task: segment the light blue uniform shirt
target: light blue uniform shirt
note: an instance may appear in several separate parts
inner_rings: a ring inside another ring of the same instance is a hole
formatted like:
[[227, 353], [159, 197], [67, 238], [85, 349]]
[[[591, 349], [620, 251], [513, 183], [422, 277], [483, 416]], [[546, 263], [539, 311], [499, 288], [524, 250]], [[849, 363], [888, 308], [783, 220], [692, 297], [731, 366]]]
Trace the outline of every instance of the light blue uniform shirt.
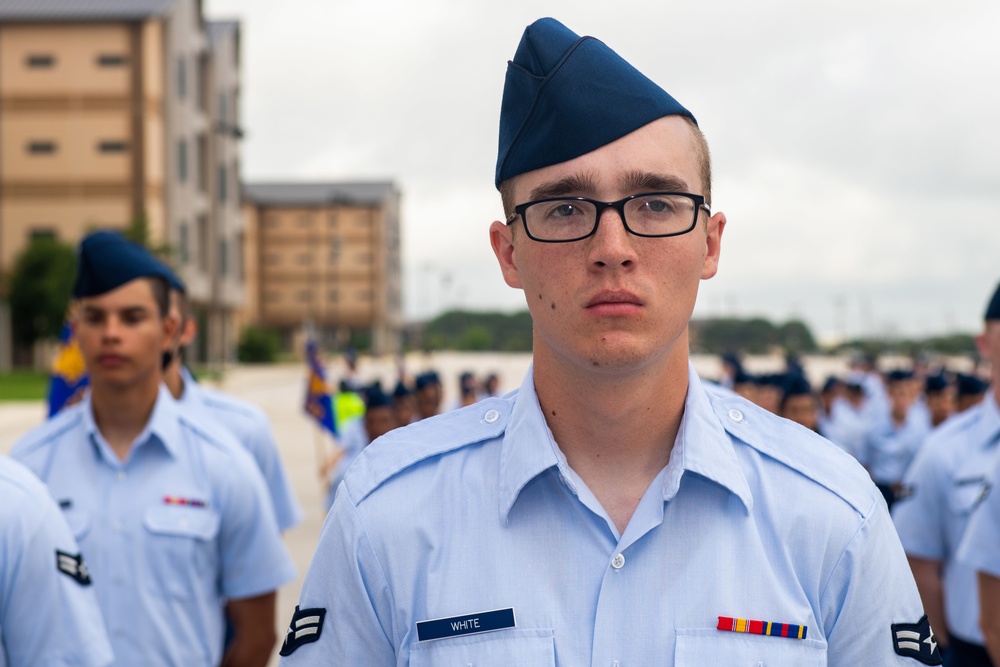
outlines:
[[186, 368], [182, 367], [181, 372], [184, 382], [184, 392], [179, 400], [184, 414], [194, 421], [198, 421], [192, 411], [204, 410], [207, 422], [230, 432], [236, 439], [252, 456], [264, 478], [280, 531], [284, 532], [300, 522], [303, 514], [285, 470], [266, 414], [256, 406], [229, 395], [200, 385]]
[[[987, 487], [980, 497], [980, 501], [974, 511], [959, 547], [957, 558], [962, 565], [978, 572], [983, 572], [1000, 579], [1000, 462], [994, 456], [994, 466], [987, 474]], [[991, 389], [984, 402], [994, 400], [995, 396]], [[994, 431], [995, 436], [1000, 436], [998, 432]]]
[[897, 426], [890, 418], [879, 425], [873, 426], [866, 439], [864, 448], [858, 458], [869, 469], [872, 479], [881, 484], [889, 485], [900, 482], [930, 431], [931, 425], [928, 413], [924, 410], [911, 406], [902, 424]]
[[12, 455], [38, 475], [58, 500], [88, 562], [116, 660], [119, 666], [215, 666], [221, 661], [224, 635], [223, 607], [227, 599], [241, 599], [268, 593], [295, 577], [294, 567], [282, 543], [259, 471], [244, 450], [211, 437], [181, 415], [167, 388], [163, 385], [146, 429], [137, 437], [125, 463], [119, 460], [96, 427], [89, 396], [33, 431], [15, 445]]
[[975, 570], [955, 559], [973, 510], [988, 487], [986, 474], [1000, 459], [1000, 411], [991, 392], [983, 402], [945, 422], [931, 433], [904, 479], [905, 496], [893, 507], [893, 519], [905, 551], [911, 556], [942, 562], [946, 619], [951, 633], [966, 641], [982, 645], [984, 641], [979, 622], [978, 586]]
[[84, 571], [77, 577], [72, 576], [80, 561], [68, 562], [65, 571], [57, 567], [59, 551], [70, 558], [80, 556], [80, 551], [56, 504], [43, 484], [23, 466], [0, 455], [0, 667], [43, 665], [47, 667], [100, 667], [112, 663], [113, 657], [92, 585]]
[[[684, 415], [669, 463], [647, 489], [623, 535], [556, 446], [539, 407], [530, 371], [519, 391], [393, 431], [366, 448], [348, 473], [325, 525], [298, 604], [305, 615], [290, 626], [286, 643], [319, 624], [318, 640], [297, 646], [281, 665], [411, 665], [611, 667], [742, 665], [817, 666], [914, 665], [894, 652], [891, 623], [917, 623], [923, 615], [919, 596], [882, 499], [863, 469], [828, 441], [722, 390], [705, 390], [692, 368]], [[512, 610], [516, 627], [419, 642], [417, 623], [444, 618], [447, 631], [467, 629], [476, 620], [496, 619], [495, 610]], [[803, 640], [716, 630], [719, 615], [808, 626]]]

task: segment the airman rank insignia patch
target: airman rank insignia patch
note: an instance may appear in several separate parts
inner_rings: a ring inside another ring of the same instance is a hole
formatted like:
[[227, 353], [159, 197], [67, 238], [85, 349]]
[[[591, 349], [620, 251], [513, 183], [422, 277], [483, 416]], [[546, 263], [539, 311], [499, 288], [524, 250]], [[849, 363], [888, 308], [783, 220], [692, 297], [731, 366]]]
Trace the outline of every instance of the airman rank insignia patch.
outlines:
[[59, 571], [73, 579], [82, 586], [89, 586], [92, 582], [88, 569], [83, 559], [81, 554], [74, 555], [56, 549], [56, 564]]
[[895, 652], [900, 656], [912, 658], [927, 665], [942, 665], [942, 660], [934, 634], [925, 614], [916, 624], [908, 624], [904, 623], [891, 625]]
[[297, 605], [279, 652], [279, 656], [288, 656], [305, 644], [317, 641], [320, 637], [323, 622], [326, 612], [326, 608], [300, 609]]

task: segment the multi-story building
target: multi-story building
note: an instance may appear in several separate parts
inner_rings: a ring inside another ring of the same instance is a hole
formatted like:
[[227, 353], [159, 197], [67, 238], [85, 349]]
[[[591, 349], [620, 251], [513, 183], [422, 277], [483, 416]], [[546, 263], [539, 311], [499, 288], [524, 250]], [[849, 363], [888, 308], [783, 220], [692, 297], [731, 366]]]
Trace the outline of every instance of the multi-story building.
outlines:
[[354, 340], [368, 339], [375, 354], [394, 353], [400, 349], [403, 322], [400, 248], [399, 191], [392, 182], [342, 183], [246, 183], [243, 188], [245, 229], [246, 323], [265, 325], [282, 331], [287, 346], [293, 345], [295, 334], [305, 326], [314, 327], [329, 345], [341, 347]]
[[[8, 274], [33, 235], [51, 235], [72, 244], [93, 228], [125, 228], [144, 220], [151, 246], [168, 249], [168, 258], [186, 282], [201, 332], [193, 354], [198, 360], [217, 360], [231, 355], [237, 335], [234, 311], [243, 306], [241, 209], [239, 203], [239, 25], [234, 22], [209, 23], [203, 19], [200, 0], [0, 0], [0, 279]], [[0, 283], [0, 368], [9, 357], [9, 330], [2, 330], [9, 320]]]

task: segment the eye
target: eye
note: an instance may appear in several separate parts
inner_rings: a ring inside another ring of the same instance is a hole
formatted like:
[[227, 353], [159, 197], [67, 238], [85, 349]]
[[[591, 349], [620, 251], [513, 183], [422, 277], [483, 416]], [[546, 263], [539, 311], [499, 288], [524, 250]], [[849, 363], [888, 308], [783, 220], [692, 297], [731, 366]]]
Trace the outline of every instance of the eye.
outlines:
[[544, 209], [544, 216], [546, 220], [566, 220], [583, 215], [583, 211], [576, 201], [560, 201], [558, 202], [552, 202]]
[[656, 214], [671, 214], [677, 212], [677, 207], [676, 202], [666, 198], [644, 199], [640, 207], [646, 212]]

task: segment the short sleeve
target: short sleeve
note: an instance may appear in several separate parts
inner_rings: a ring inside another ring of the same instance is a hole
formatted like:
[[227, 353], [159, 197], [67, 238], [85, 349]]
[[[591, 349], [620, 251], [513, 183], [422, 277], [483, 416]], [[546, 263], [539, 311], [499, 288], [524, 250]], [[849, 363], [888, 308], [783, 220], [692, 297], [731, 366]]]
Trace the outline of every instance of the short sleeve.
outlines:
[[[822, 617], [828, 642], [829, 667], [853, 667], [857, 665], [910, 666], [916, 664], [913, 658], [897, 653], [893, 624], [919, 625], [924, 616], [921, 600], [903, 550], [881, 498], [877, 498], [858, 531], [842, 555], [821, 597]], [[941, 664], [933, 661], [932, 649], [936, 650], [936, 645], [920, 643], [917, 649], [927, 651], [928, 664]]]
[[911, 557], [942, 561], [953, 555], [948, 554], [945, 514], [948, 507], [945, 496], [948, 480], [948, 471], [938, 454], [941, 450], [933, 442], [921, 449], [904, 478], [905, 497], [897, 501], [892, 510], [892, 518], [904, 550]]
[[974, 511], [963, 537], [957, 555], [957, 559], [976, 570], [1000, 578], [1000, 466], [993, 471], [985, 497]]
[[[0, 515], [0, 530], [3, 534], [4, 551], [0, 560], [0, 627], [2, 631], [1, 651], [5, 650], [11, 665], [81, 666], [86, 667], [109, 665], [113, 656], [93, 587], [85, 567], [74, 576], [69, 571], [84, 562], [57, 505], [40, 486], [40, 492], [20, 503], [21, 509], [8, 505]], [[0, 484], [0, 504], [11, 503], [10, 492]], [[59, 552], [63, 553], [64, 571], [58, 568]]]
[[279, 453], [278, 447], [266, 416], [261, 414], [254, 416], [255, 429], [249, 435], [251, 452], [262, 474], [271, 499], [279, 530], [283, 532], [297, 525], [302, 519], [302, 510], [296, 498]]
[[260, 472], [247, 453], [242, 451], [233, 451], [231, 464], [223, 472], [221, 502], [222, 523], [220, 532], [221, 580], [223, 596], [232, 599], [241, 599], [268, 593], [295, 578], [295, 568], [279, 533], [272, 506]]
[[345, 487], [338, 495], [324, 525], [314, 557], [304, 582], [298, 606], [300, 610], [324, 610], [322, 625], [318, 638], [308, 643], [295, 641], [295, 627], [290, 627], [282, 651], [281, 667], [297, 667], [317, 665], [395, 665], [396, 661], [392, 638], [391, 595], [385, 575], [368, 538], [366, 528]]

